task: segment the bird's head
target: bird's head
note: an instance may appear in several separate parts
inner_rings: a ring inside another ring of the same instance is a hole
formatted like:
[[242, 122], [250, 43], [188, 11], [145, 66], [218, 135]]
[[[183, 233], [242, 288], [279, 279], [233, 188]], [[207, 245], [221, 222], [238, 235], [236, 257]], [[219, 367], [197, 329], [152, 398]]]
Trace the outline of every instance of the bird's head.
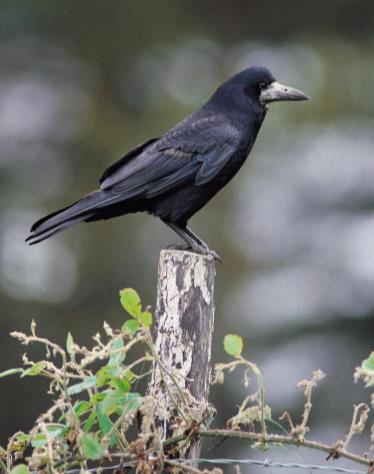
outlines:
[[272, 102], [281, 101], [294, 101], [309, 100], [309, 97], [304, 93], [299, 90], [282, 84], [277, 81], [269, 70], [263, 67], [259, 67], [255, 66], [247, 69], [235, 75], [231, 80], [233, 82], [244, 88], [244, 93], [252, 99], [256, 99], [264, 106]]

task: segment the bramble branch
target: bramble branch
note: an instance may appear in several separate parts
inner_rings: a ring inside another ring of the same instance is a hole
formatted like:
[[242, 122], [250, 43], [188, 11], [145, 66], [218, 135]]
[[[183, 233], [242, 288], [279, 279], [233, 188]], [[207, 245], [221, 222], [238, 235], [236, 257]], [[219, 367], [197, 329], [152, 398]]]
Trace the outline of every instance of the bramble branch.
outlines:
[[[221, 469], [201, 470], [194, 463], [200, 456], [193, 456], [188, 464], [178, 454], [208, 438], [235, 439], [250, 442], [252, 448], [263, 448], [273, 445], [287, 445], [306, 448], [326, 453], [328, 459], [342, 458], [367, 467], [370, 474], [374, 473], [374, 460], [368, 457], [374, 446], [362, 455], [347, 451], [353, 436], [362, 434], [368, 421], [369, 407], [364, 403], [355, 405], [348, 433], [342, 440], [329, 444], [306, 439], [315, 387], [326, 375], [316, 370], [310, 380], [303, 380], [297, 385], [304, 390], [305, 401], [300, 423], [295, 424], [287, 411], [280, 418], [287, 421], [290, 427], [284, 434], [269, 433], [270, 423], [284, 429], [272, 419], [270, 407], [265, 403], [265, 390], [262, 375], [257, 365], [242, 356], [243, 339], [235, 334], [226, 336], [224, 342], [225, 351], [234, 358], [228, 362], [216, 364], [213, 383], [223, 383], [227, 375], [238, 369], [244, 369], [244, 385], [248, 388], [251, 375], [256, 379], [255, 391], [250, 391], [239, 406], [237, 414], [227, 421], [226, 429], [209, 429], [213, 411], [196, 410], [191, 403], [191, 395], [183, 383], [189, 379], [164, 363], [158, 355], [150, 331], [152, 317], [147, 308], [143, 311], [138, 295], [132, 289], [121, 291], [121, 303], [133, 318], [124, 323], [120, 330], [115, 330], [105, 323], [103, 336], [95, 334], [93, 348], [80, 346], [68, 335], [65, 348], [37, 335], [35, 323], [31, 324], [31, 334], [11, 333], [24, 345], [40, 343], [45, 351], [45, 358], [34, 363], [24, 354], [22, 367], [0, 373], [0, 378], [15, 374], [23, 376], [41, 376], [50, 381], [49, 394], [53, 396], [51, 406], [38, 417], [29, 433], [18, 432], [11, 436], [6, 450], [0, 447], [0, 468], [6, 474], [15, 474], [14, 469], [25, 461], [23, 473], [49, 472], [53, 474], [61, 474], [71, 469], [87, 470], [87, 464], [96, 470], [115, 459], [122, 463], [130, 463], [138, 472], [151, 473], [156, 471], [187, 472], [194, 474], [221, 473]], [[156, 423], [156, 399], [153, 395], [143, 396], [135, 391], [137, 382], [148, 374], [151, 362], [161, 371], [163, 387], [169, 395], [169, 408], [177, 413], [172, 433], [162, 434]], [[355, 371], [355, 381], [362, 380], [368, 388], [374, 387], [374, 353]], [[129, 429], [137, 418], [141, 420], [139, 432], [135, 437]], [[131, 358], [130, 350], [136, 346], [142, 347], [143, 352], [140, 356]], [[147, 364], [143, 371], [138, 368]], [[373, 443], [374, 430], [371, 426]]]
[[[259, 443], [274, 444], [282, 444], [308, 448], [310, 449], [324, 452], [329, 455], [334, 454], [332, 457], [336, 458], [339, 457], [346, 459], [359, 464], [365, 465], [369, 467], [374, 465], [374, 461], [365, 457], [348, 452], [343, 449], [336, 451], [336, 446], [307, 440], [299, 440], [291, 436], [280, 435], [276, 434], [266, 434], [265, 437], [261, 433], [221, 429], [214, 430], [200, 430], [197, 435], [203, 438], [219, 438], [236, 439], [252, 441]], [[184, 440], [187, 436], [183, 435], [165, 440], [163, 444], [165, 448]]]

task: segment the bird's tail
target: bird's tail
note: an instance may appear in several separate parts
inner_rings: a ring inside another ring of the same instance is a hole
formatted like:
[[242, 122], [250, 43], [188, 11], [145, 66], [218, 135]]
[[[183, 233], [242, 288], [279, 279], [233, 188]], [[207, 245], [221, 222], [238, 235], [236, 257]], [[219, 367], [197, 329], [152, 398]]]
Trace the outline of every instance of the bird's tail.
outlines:
[[31, 245], [35, 244], [50, 237], [56, 233], [61, 231], [77, 223], [88, 220], [94, 216], [100, 208], [111, 204], [115, 199], [115, 197], [103, 191], [94, 191], [75, 203], [67, 207], [46, 216], [34, 223], [30, 230], [30, 234], [26, 240]]

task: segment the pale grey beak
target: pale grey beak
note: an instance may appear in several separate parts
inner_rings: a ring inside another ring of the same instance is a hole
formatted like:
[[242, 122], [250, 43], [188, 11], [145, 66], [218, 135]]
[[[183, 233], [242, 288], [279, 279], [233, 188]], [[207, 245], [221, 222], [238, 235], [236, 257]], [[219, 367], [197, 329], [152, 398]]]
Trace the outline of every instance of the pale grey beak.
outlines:
[[299, 90], [283, 85], [276, 81], [273, 81], [267, 88], [262, 90], [260, 94], [260, 99], [261, 103], [266, 104], [271, 102], [280, 101], [294, 101], [309, 100], [310, 98], [309, 96]]

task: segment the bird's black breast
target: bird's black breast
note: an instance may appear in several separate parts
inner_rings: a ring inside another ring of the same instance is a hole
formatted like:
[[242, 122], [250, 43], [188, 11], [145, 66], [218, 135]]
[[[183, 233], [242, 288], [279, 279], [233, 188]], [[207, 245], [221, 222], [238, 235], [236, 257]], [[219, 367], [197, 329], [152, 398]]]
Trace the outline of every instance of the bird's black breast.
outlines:
[[[205, 117], [201, 120], [196, 119], [191, 124], [181, 122], [181, 128], [173, 131], [161, 140], [161, 149], [167, 150], [172, 146], [187, 153], [188, 159], [199, 163], [196, 173], [189, 180], [152, 200], [147, 203], [147, 209], [151, 214], [155, 215], [168, 222], [173, 222], [183, 225], [235, 176], [245, 161], [253, 146], [265, 115], [265, 111], [262, 107], [257, 110], [253, 109], [251, 114], [243, 114], [229, 117], [211, 116]], [[208, 167], [206, 174], [209, 178], [209, 171], [211, 179], [199, 179], [203, 166]], [[222, 149], [226, 151], [227, 155], [223, 156]], [[229, 155], [226, 150], [230, 150]]]
[[209, 182], [202, 185], [198, 185], [193, 181], [183, 186], [178, 187], [170, 192], [160, 196], [156, 199], [149, 202], [147, 206], [150, 213], [159, 217], [165, 221], [177, 223], [181, 225], [185, 225], [189, 219], [207, 203], [218, 192], [234, 177], [244, 162], [247, 156], [246, 150], [238, 150], [218, 175]]

